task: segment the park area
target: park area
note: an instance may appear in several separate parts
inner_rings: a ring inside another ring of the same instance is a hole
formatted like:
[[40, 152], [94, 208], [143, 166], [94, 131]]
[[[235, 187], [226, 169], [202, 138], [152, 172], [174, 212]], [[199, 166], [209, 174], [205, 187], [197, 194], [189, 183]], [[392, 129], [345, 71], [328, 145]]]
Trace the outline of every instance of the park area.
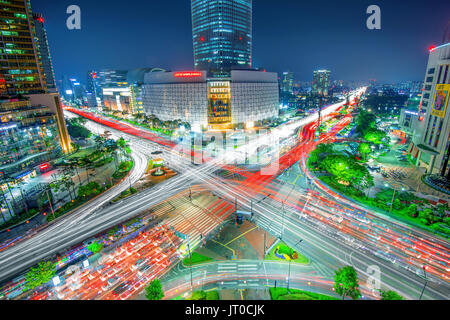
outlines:
[[[315, 150], [311, 152], [308, 161], [309, 170], [319, 179], [335, 191], [347, 197], [355, 200], [371, 208], [400, 220], [445, 237], [450, 236], [450, 218], [448, 217], [449, 209], [447, 202], [437, 203], [432, 201], [420, 193], [416, 192], [415, 187], [409, 185], [421, 183], [418, 178], [401, 181], [407, 171], [407, 161], [403, 155], [393, 156], [391, 149], [398, 147], [391, 143], [391, 139], [386, 132], [378, 128], [373, 114], [361, 111], [357, 119], [355, 128], [356, 138], [348, 141], [324, 144], [319, 144]], [[382, 165], [387, 158], [401, 169], [388, 171], [388, 168], [395, 168], [392, 163]], [[376, 166], [377, 161], [380, 165]]]

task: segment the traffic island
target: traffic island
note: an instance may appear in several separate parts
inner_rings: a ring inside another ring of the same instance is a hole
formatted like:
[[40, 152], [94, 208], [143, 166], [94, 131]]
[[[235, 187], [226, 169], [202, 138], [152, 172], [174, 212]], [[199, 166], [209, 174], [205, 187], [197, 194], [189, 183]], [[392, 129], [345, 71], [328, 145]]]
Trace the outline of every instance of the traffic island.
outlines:
[[303, 264], [307, 264], [309, 263], [309, 259], [302, 255], [297, 252], [291, 248], [282, 241], [280, 241], [279, 243], [272, 248], [266, 256], [265, 258], [266, 260], [283, 261], [290, 261], [296, 263]]
[[294, 289], [280, 288], [270, 288], [270, 295], [272, 300], [341, 300], [331, 296], [310, 292], [301, 290]]

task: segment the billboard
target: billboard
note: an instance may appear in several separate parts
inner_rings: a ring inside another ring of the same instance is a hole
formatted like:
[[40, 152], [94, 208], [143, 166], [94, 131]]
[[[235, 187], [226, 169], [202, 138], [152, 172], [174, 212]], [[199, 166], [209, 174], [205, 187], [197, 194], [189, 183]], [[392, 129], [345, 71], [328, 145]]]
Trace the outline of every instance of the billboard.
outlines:
[[208, 83], [209, 91], [209, 107], [208, 114], [209, 124], [231, 124], [231, 102], [230, 81], [214, 81]]
[[436, 86], [436, 90], [432, 108], [431, 113], [431, 115], [438, 117], [443, 118], [445, 117], [446, 111], [448, 104], [450, 89], [450, 84], [437, 84]]

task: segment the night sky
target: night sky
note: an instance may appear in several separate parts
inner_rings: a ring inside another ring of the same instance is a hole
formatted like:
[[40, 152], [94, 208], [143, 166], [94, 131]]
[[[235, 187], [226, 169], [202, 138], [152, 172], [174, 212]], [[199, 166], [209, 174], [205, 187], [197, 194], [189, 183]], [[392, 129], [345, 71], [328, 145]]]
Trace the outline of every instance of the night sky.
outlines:
[[[429, 47], [441, 43], [445, 27], [450, 18], [450, 1], [440, 0], [417, 1], [411, 0], [368, 1], [364, 0], [253, 0], [253, 66], [279, 72], [290, 70], [294, 72], [296, 81], [312, 81], [312, 70], [326, 68], [332, 70], [332, 79], [355, 80], [366, 80], [374, 78], [381, 82], [394, 82], [406, 80], [423, 80]], [[160, 67], [170, 70], [192, 70], [193, 64], [190, 0], [31, 0], [33, 12], [40, 12], [44, 15], [55, 72], [58, 80], [64, 73], [85, 82], [87, 70], [104, 68], [127, 69], [143, 67]], [[66, 8], [72, 4], [80, 5], [82, 13], [82, 30], [67, 30], [66, 25]], [[373, 3], [381, 7], [382, 30], [367, 30], [366, 25], [366, 8]]]

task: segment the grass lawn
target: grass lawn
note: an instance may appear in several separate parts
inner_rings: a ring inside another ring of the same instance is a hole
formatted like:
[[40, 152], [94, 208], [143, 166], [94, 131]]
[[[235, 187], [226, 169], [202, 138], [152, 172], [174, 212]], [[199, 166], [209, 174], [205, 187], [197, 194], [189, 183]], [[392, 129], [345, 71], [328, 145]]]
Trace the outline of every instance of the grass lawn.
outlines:
[[190, 255], [192, 255], [192, 257], [189, 257], [189, 255], [183, 260], [183, 264], [186, 266], [190, 266], [191, 264], [194, 265], [209, 262], [213, 260], [212, 258], [194, 252]]
[[82, 158], [91, 154], [95, 151], [96, 151], [96, 148], [94, 147], [89, 147], [85, 149], [81, 149], [75, 153], [69, 156], [68, 155], [68, 159], [78, 158]]
[[[283, 242], [281, 240], [265, 257], [266, 260], [287, 261], [287, 260], [279, 258], [275, 255], [275, 251], [277, 250], [277, 247], [279, 247], [279, 253], [292, 254], [293, 249], [292, 249]], [[305, 264], [309, 263], [309, 259], [297, 252], [298, 253], [298, 257], [297, 259], [293, 259], [292, 262], [298, 263]]]
[[294, 289], [290, 289], [288, 294], [287, 288], [270, 288], [270, 294], [272, 300], [341, 300], [331, 296], [310, 292], [301, 290]]
[[194, 291], [192, 295], [188, 300], [211, 300], [215, 301], [220, 300], [218, 291], [214, 290], [212, 291], [207, 291], [209, 292], [201, 291]]
[[129, 197], [131, 195], [136, 193], [137, 191], [136, 189], [132, 188], [131, 187], [131, 193], [129, 188], [128, 188], [120, 194], [121, 195], [112, 200], [113, 204], [114, 203], [125, 198]]

